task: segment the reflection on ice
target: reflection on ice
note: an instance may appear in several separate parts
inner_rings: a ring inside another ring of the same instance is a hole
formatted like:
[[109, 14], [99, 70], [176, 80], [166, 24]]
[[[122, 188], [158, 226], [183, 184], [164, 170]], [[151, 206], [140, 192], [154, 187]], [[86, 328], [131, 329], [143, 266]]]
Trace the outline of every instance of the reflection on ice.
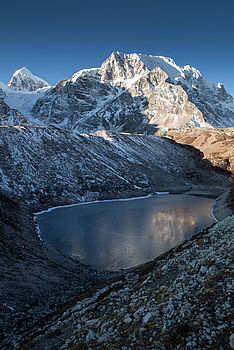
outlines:
[[164, 252], [181, 243], [204, 228], [212, 224], [213, 220], [210, 214], [210, 209], [213, 203], [212, 199], [183, 195], [171, 195], [163, 196], [158, 195], [150, 198], [127, 201], [114, 201], [97, 203], [57, 209], [37, 216], [37, 220], [44, 240], [49, 244], [63, 251], [76, 257], [81, 261], [98, 269], [117, 270], [123, 268], [127, 268], [138, 265], [153, 259]]
[[170, 246], [174, 246], [179, 244], [185, 240], [185, 234], [187, 238], [197, 233], [198, 231], [198, 222], [196, 218], [192, 212], [185, 208], [180, 208], [164, 211], [159, 212], [154, 215], [154, 219], [155, 231], [154, 235], [149, 237], [162, 244], [167, 244]]

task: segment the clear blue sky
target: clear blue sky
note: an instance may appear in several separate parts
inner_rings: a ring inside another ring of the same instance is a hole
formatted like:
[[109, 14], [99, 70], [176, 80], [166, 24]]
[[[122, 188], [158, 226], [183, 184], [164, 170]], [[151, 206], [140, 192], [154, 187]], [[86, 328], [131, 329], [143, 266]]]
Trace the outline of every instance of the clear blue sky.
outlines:
[[167, 56], [173, 58], [179, 66], [189, 64], [200, 70], [204, 77], [215, 83], [222, 82], [229, 93], [234, 94], [234, 0], [228, 0], [169, 0], [165, 1], [149, 0], [120, 0], [116, 1], [106, 0], [63, 0], [17, 1], [9, 0], [1, 3], [0, 39], [0, 81], [7, 83], [15, 70], [25, 66], [35, 74], [53, 84], [61, 79], [68, 78], [77, 71], [84, 68], [98, 67], [109, 56], [112, 51], [119, 51], [127, 53], [142, 53]]

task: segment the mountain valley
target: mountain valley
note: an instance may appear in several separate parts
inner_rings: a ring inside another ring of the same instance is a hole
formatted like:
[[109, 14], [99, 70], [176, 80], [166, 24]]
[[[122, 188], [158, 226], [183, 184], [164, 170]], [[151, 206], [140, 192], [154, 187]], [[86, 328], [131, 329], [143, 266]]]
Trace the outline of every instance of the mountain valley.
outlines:
[[[180, 67], [169, 57], [114, 52], [102, 64], [100, 68], [85, 69], [76, 73], [69, 79], [59, 81], [55, 86], [51, 86], [44, 80], [34, 75], [25, 67], [16, 71], [8, 85], [0, 83], [0, 231], [0, 250], [1, 254], [0, 275], [1, 349], [166, 349], [228, 349], [230, 333], [231, 284], [230, 273], [231, 251], [230, 240], [234, 229], [233, 222], [234, 204], [233, 178], [234, 100], [221, 83], [215, 84], [208, 82], [197, 69], [189, 66]], [[115, 272], [97, 271], [48, 245], [40, 239], [38, 227], [34, 220], [34, 213], [52, 207], [96, 200], [134, 197], [166, 191], [173, 193], [187, 193], [217, 198], [213, 210], [217, 224], [151, 262], [131, 270]]]

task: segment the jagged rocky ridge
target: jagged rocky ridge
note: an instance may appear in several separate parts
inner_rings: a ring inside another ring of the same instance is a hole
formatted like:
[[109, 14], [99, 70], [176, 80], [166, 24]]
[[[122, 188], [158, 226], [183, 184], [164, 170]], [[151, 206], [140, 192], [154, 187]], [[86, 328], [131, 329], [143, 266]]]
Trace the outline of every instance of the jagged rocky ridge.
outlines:
[[31, 111], [37, 100], [43, 93], [51, 88], [48, 86], [31, 91], [28, 85], [28, 89], [20, 90], [11, 87], [4, 84], [0, 82], [0, 101], [1, 107], [0, 125], [18, 125], [31, 123], [35, 123], [34, 117], [32, 119]]
[[23, 125], [28, 124], [28, 121], [17, 109], [11, 108], [1, 99], [0, 100], [0, 125]]
[[125, 54], [115, 51], [99, 68], [82, 70], [73, 75], [71, 79], [61, 81], [54, 87], [49, 87], [46, 82], [35, 76], [24, 67], [15, 73], [7, 87], [0, 83], [0, 94], [6, 103], [12, 108], [17, 109], [34, 123], [46, 125], [52, 125], [78, 132], [92, 132], [104, 129], [117, 132], [125, 132], [154, 134], [159, 131], [164, 132], [169, 128], [220, 127], [234, 126], [234, 106], [233, 97], [228, 94], [221, 83], [216, 85], [205, 80], [199, 71], [189, 66], [179, 67], [172, 59], [160, 56], [153, 56], [138, 54]]

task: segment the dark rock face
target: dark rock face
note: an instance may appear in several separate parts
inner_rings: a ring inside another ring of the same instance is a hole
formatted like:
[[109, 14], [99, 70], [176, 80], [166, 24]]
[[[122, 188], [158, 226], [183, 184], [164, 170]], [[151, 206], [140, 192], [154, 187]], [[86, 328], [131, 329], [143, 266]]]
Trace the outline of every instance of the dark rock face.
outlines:
[[233, 98], [225, 90], [221, 83], [217, 86], [204, 80], [200, 72], [188, 66], [182, 68], [176, 65], [173, 60], [165, 57], [133, 54], [129, 55], [117, 52], [112, 54], [98, 69], [89, 69], [78, 72], [71, 79], [58, 83], [56, 87], [39, 98], [32, 111], [33, 115], [42, 123], [59, 126], [63, 128], [80, 132], [93, 132], [97, 130], [105, 129], [116, 131], [154, 134], [159, 130], [163, 131], [169, 128], [192, 128], [198, 126], [210, 126], [221, 127], [232, 126], [234, 122], [234, 105]]
[[15, 89], [18, 90], [25, 90], [34, 91], [38, 89], [38, 88], [42, 88], [46, 86], [48, 86], [42, 83], [36, 84], [34, 80], [29, 78], [30, 77], [26, 77], [23, 79], [19, 79], [16, 77], [14, 77], [11, 82], [10, 86]]
[[10, 108], [0, 97], [0, 125], [24, 125], [29, 123], [28, 121], [18, 110]]
[[132, 96], [128, 91], [101, 82], [99, 73], [92, 76], [85, 74], [82, 75], [74, 81], [71, 80], [59, 83], [56, 87], [39, 99], [33, 109], [33, 114], [42, 122], [46, 124], [59, 126], [69, 130], [75, 130], [78, 132], [92, 132], [98, 130], [105, 129], [114, 131], [133, 132], [141, 132], [150, 130], [154, 133], [154, 126], [149, 126], [147, 117], [141, 111], [147, 104], [146, 99]]
[[21, 231], [22, 225], [21, 210], [19, 205], [16, 200], [1, 191], [0, 194], [1, 199], [0, 216], [0, 221], [1, 219], [0, 225], [2, 231], [4, 226], [5, 225], [9, 225], [9, 226], [18, 230]]

